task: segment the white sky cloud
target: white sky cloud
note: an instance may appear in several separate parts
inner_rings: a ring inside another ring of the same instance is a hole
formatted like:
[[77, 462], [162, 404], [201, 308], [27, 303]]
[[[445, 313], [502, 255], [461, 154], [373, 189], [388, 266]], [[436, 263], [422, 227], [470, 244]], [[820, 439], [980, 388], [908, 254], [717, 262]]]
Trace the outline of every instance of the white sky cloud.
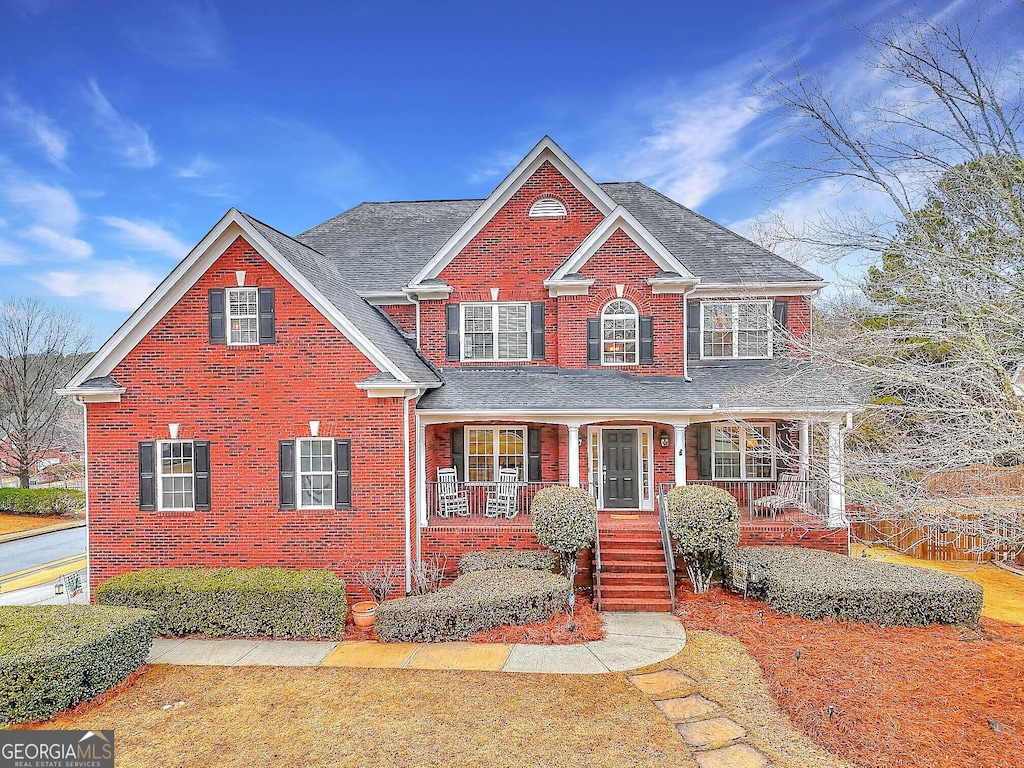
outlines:
[[23, 238], [36, 243], [50, 251], [55, 255], [74, 260], [87, 259], [93, 252], [92, 246], [86, 242], [73, 236], [62, 234], [46, 227], [40, 226], [34, 226], [18, 234]]
[[6, 103], [2, 111], [4, 118], [24, 131], [28, 138], [42, 149], [48, 161], [60, 168], [64, 168], [64, 160], [67, 154], [68, 138], [67, 133], [58, 128], [48, 116], [24, 103], [13, 91], [6, 89], [3, 94]]
[[85, 297], [95, 297], [99, 305], [107, 309], [119, 311], [131, 311], [138, 307], [157, 285], [160, 278], [148, 270], [121, 262], [98, 261], [91, 264], [88, 269], [51, 271], [31, 278], [57, 296], [70, 298]]
[[24, 263], [25, 259], [25, 255], [22, 249], [18, 246], [12, 243], [0, 239], [0, 265], [9, 266]]
[[136, 122], [122, 116], [114, 107], [101, 90], [94, 79], [89, 79], [86, 90], [86, 97], [93, 111], [97, 123], [106, 134], [110, 141], [114, 152], [119, 155], [128, 166], [136, 168], [151, 168], [157, 164], [159, 158], [152, 143], [147, 129]]
[[116, 230], [118, 240], [130, 248], [152, 252], [162, 253], [177, 259], [181, 258], [188, 252], [189, 248], [186, 244], [167, 231], [158, 223], [147, 221], [134, 221], [119, 217], [106, 216], [101, 218], [102, 222]]
[[3, 190], [5, 197], [13, 204], [21, 208], [35, 219], [36, 223], [66, 234], [72, 234], [83, 217], [74, 197], [68, 190], [62, 187], [49, 185], [36, 181], [23, 181], [9, 184]]
[[192, 179], [200, 179], [208, 176], [217, 170], [219, 166], [202, 155], [203, 154], [197, 154], [188, 165], [177, 168], [174, 172], [174, 175], [179, 178]]
[[138, 53], [162, 64], [179, 69], [221, 69], [230, 66], [226, 31], [216, 8], [211, 3], [196, 2], [157, 3], [130, 4], [122, 13], [121, 33]]

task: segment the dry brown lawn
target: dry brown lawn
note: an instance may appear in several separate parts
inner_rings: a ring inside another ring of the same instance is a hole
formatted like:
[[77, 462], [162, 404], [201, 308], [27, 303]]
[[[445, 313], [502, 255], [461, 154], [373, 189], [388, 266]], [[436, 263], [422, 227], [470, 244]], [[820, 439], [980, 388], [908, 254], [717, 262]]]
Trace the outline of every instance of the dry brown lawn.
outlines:
[[[243, 667], [180, 667], [157, 665], [140, 676], [134, 686], [93, 709], [46, 723], [45, 728], [114, 729], [118, 766], [144, 767], [359, 766], [415, 768], [419, 766], [542, 766], [546, 768], [591, 766], [695, 768], [696, 764], [689, 749], [651, 701], [631, 685], [624, 674], [565, 676], [470, 672], [327, 668]], [[794, 730], [761, 683], [756, 664], [737, 641], [708, 633], [694, 633], [683, 653], [650, 669], [674, 666], [701, 680], [700, 692], [723, 703], [731, 716], [747, 728], [752, 743], [770, 756], [776, 768], [842, 768], [843, 764], [818, 748]]]
[[26, 515], [19, 515], [0, 513], [0, 535], [18, 532], [68, 522], [72, 519], [58, 515], [48, 516]]

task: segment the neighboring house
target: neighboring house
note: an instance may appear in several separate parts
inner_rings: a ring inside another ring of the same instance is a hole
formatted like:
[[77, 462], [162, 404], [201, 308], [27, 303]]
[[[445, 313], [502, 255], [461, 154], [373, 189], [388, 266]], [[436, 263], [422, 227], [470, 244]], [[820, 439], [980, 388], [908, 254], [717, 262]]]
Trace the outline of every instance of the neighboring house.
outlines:
[[[639, 183], [597, 184], [551, 140], [545, 137], [486, 200], [365, 203], [292, 238], [237, 210], [231, 209], [63, 390], [87, 407], [91, 583], [131, 569], [174, 565], [327, 567], [350, 579], [379, 560], [408, 566], [418, 558], [490, 546], [537, 547], [526, 512], [535, 489], [553, 483], [588, 486], [602, 511], [636, 514], [633, 522], [601, 515], [602, 547], [624, 525], [657, 531], [656, 497], [661, 485], [713, 482], [736, 494], [744, 511], [744, 537], [842, 549], [848, 544], [843, 497], [842, 440], [853, 402], [810, 364], [781, 359], [788, 333], [809, 336], [811, 297], [825, 282]], [[828, 423], [828, 487], [820, 494], [803, 482], [811, 458], [808, 421]], [[440, 516], [437, 469], [454, 467], [466, 515]], [[523, 513], [510, 519], [485, 515], [502, 469], [516, 471], [518, 482], [504, 510]], [[804, 509], [760, 516], [756, 499], [782, 493]], [[795, 484], [779, 487], [780, 474], [802, 472]]]

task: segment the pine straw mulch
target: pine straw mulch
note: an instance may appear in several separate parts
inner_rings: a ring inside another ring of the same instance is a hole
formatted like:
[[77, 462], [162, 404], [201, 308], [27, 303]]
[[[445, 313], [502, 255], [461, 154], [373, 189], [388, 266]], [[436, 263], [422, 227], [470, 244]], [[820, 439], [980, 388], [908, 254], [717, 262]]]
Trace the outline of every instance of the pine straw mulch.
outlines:
[[74, 518], [57, 515], [21, 515], [0, 513], [0, 535], [19, 532], [64, 523], [71, 522]]
[[716, 589], [703, 596], [694, 595], [685, 587], [681, 589], [679, 615], [688, 629], [702, 629], [737, 637], [757, 659], [771, 694], [800, 730], [825, 749], [854, 764], [868, 768], [970, 768], [1020, 765], [1024, 750], [1024, 627], [983, 617], [980, 627], [933, 626], [925, 628], [884, 627], [854, 622], [816, 621], [776, 613], [765, 604]]

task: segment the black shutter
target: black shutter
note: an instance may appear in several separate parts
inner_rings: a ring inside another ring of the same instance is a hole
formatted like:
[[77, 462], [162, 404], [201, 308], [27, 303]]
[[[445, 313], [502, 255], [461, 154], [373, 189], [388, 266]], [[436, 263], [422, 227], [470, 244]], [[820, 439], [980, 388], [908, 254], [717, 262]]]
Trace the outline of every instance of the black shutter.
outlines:
[[642, 365], [652, 365], [654, 361], [653, 318], [648, 316], [639, 318], [639, 363]]
[[773, 303], [773, 307], [774, 323], [784, 329], [788, 329], [788, 301], [776, 299]]
[[195, 491], [194, 498], [194, 508], [199, 511], [207, 511], [211, 509], [210, 449], [210, 441], [193, 441]]
[[699, 301], [689, 301], [686, 308], [687, 314], [686, 320], [687, 328], [687, 358], [695, 359], [700, 357], [701, 338], [700, 317], [700, 305]]
[[211, 344], [226, 344], [225, 307], [225, 289], [210, 289], [208, 293], [209, 319], [209, 340]]
[[281, 510], [296, 510], [295, 449], [295, 440], [281, 440], [279, 444], [279, 505]]
[[546, 355], [545, 346], [545, 303], [541, 301], [532, 303], [531, 312], [531, 324], [532, 360], [544, 360]]
[[452, 465], [456, 471], [458, 481], [464, 481], [465, 469], [464, 436], [464, 431], [462, 427], [454, 427], [450, 429], [450, 449]]
[[[525, 481], [536, 482], [542, 481], [542, 475], [541, 432], [540, 428], [532, 427], [528, 429], [527, 451], [528, 455], [528, 460], [526, 477], [520, 479]], [[572, 454], [572, 446], [570, 446], [570, 457]]]
[[273, 288], [259, 288], [258, 293], [258, 339], [260, 344], [272, 343], [276, 342], [275, 301], [275, 292]]
[[460, 307], [458, 303], [450, 303], [446, 305], [446, 361], [460, 361]]
[[342, 440], [335, 440], [334, 444], [335, 462], [335, 509], [349, 509], [352, 505], [351, 449], [351, 440], [346, 439]]
[[697, 449], [698, 479], [704, 480], [708, 480], [712, 479], [712, 429], [710, 424], [698, 424], [696, 428], [697, 430]]
[[587, 320], [587, 365], [601, 365], [601, 339], [600, 318], [592, 318]]
[[155, 442], [139, 442], [138, 447], [139, 468], [139, 509], [143, 511], [156, 511], [156, 505]]

